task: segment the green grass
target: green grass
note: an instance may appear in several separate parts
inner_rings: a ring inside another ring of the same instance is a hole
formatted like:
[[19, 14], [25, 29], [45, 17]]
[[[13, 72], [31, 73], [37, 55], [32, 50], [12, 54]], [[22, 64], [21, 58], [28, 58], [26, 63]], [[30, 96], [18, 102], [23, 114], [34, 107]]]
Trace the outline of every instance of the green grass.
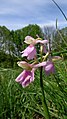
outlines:
[[[39, 76], [39, 71], [38, 69], [36, 73], [35, 71], [35, 81], [27, 87], [25, 88], [21, 88], [23, 87], [19, 84], [15, 82], [15, 78], [19, 75], [22, 70], [22, 69], [18, 67], [18, 69], [8, 69], [0, 68], [0, 119], [40, 119], [45, 119], [45, 114], [44, 116], [43, 109], [41, 99], [42, 96], [40, 87]], [[67, 61], [59, 61], [59, 62], [55, 64], [56, 69], [56, 73], [54, 75], [46, 76], [43, 71], [43, 74], [44, 90], [46, 98], [46, 99], [48, 106], [52, 119], [66, 119], [67, 117], [67, 98]]]

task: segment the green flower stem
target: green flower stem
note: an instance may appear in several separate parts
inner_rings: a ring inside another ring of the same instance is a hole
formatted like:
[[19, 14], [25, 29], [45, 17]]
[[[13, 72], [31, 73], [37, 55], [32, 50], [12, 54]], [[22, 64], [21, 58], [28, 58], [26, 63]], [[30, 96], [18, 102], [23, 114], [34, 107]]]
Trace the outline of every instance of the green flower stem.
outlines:
[[45, 119], [51, 119], [50, 116], [48, 108], [45, 97], [43, 85], [42, 72], [43, 67], [41, 67], [40, 70], [40, 83], [42, 94], [42, 103], [44, 111], [45, 117]]

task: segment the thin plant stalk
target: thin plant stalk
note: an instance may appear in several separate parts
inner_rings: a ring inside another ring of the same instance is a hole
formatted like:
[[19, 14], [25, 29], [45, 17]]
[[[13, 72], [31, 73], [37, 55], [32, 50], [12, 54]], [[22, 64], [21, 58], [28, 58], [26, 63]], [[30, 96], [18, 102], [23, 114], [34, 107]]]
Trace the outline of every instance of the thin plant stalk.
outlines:
[[54, 3], [56, 5], [63, 15], [66, 21], [67, 21], [67, 18], [65, 14], [58, 4], [57, 4], [55, 0], [52, 0]]
[[43, 84], [42, 73], [43, 66], [42, 68], [41, 66], [40, 71], [40, 83], [42, 94], [42, 103], [44, 111], [45, 117], [45, 119], [51, 119], [50, 116], [48, 108], [45, 97]]

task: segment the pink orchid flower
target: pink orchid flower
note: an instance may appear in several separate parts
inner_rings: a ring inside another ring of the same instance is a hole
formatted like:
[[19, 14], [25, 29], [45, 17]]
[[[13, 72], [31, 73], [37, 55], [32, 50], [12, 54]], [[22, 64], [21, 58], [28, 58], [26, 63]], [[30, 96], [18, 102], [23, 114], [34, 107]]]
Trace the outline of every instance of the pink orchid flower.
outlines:
[[34, 72], [36, 68], [32, 67], [34, 66], [24, 61], [19, 61], [21, 62], [17, 62], [18, 66], [22, 67], [24, 70], [16, 79], [16, 82], [20, 83], [22, 86], [22, 87], [26, 87], [27, 86], [32, 82], [34, 81]]
[[34, 69], [30, 70], [32, 71], [26, 70], [25, 70], [16, 78], [16, 82], [20, 83], [21, 84], [23, 88], [28, 86], [28, 85], [34, 81]]
[[43, 68], [46, 74], [49, 75], [50, 73], [54, 73], [55, 69], [54, 68], [54, 64], [50, 61], [47, 61], [34, 65], [35, 69], [36, 68], [43, 66]]
[[[25, 50], [20, 53], [22, 53], [22, 57], [26, 56], [28, 60], [32, 59], [36, 56], [37, 52], [36, 54], [36, 49], [34, 45], [38, 43], [44, 44], [48, 43], [48, 40], [40, 40], [40, 38], [36, 39], [35, 39], [30, 36], [26, 36], [25, 39], [25, 41], [24, 42], [28, 44], [30, 44]], [[47, 52], [45, 46], [44, 47], [43, 51], [46, 53]]]
[[25, 39], [25, 41], [23, 41], [27, 44], [31, 44], [34, 45], [39, 43], [43, 45], [43, 48], [43, 52], [46, 53], [47, 53], [46, 47], [44, 45], [45, 44], [49, 43], [48, 42], [48, 40], [41, 40], [41, 38], [34, 39], [34, 38], [30, 36], [26, 36]]
[[22, 57], [26, 56], [28, 60], [32, 59], [36, 56], [37, 52], [36, 54], [36, 50], [35, 46], [31, 45], [29, 45], [25, 50], [20, 53], [24, 53], [22, 55]]

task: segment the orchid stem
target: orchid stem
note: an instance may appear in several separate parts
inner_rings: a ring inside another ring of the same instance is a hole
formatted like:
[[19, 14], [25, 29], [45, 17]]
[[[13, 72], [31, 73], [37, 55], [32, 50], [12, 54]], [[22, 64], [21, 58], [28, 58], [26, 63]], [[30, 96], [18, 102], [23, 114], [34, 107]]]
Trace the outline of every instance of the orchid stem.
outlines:
[[40, 71], [40, 83], [42, 94], [42, 103], [44, 111], [45, 117], [45, 119], [51, 119], [50, 116], [48, 108], [45, 97], [43, 84], [42, 73], [43, 66], [42, 68], [41, 66]]

